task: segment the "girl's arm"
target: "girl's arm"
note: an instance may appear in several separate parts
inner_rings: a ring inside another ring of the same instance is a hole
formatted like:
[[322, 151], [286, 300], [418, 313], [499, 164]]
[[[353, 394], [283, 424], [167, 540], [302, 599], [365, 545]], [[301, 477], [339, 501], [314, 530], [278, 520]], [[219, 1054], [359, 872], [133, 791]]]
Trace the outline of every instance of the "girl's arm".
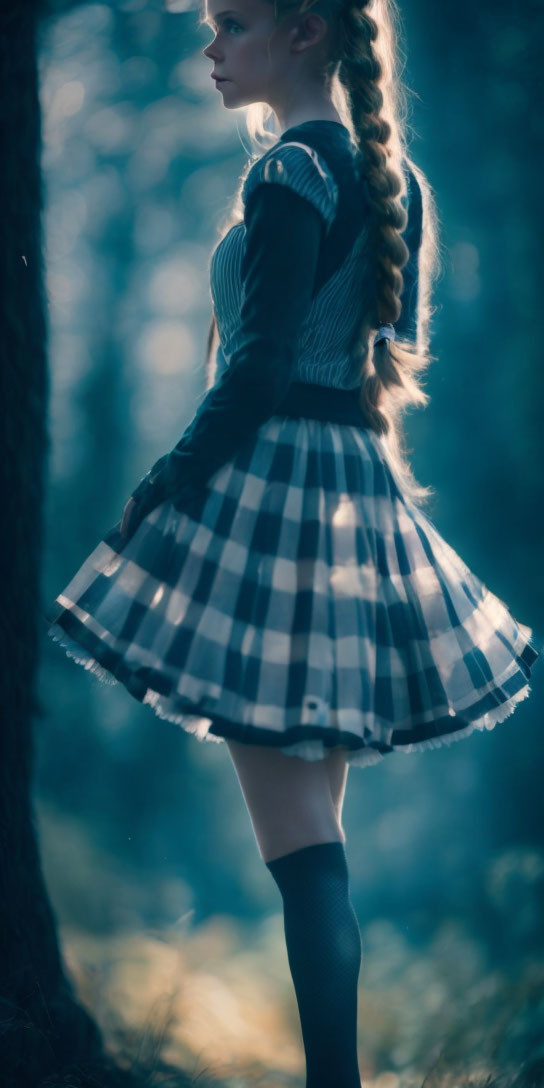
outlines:
[[315, 205], [287, 185], [261, 184], [252, 194], [245, 211], [246, 233], [242, 273], [245, 295], [241, 311], [242, 344], [230, 359], [229, 365], [205, 396], [193, 419], [172, 451], [159, 459], [133, 492], [139, 520], [166, 498], [172, 498], [178, 508], [183, 508], [184, 495], [190, 498], [257, 430], [284, 398], [291, 380], [292, 363], [296, 357], [298, 336], [312, 299], [320, 244], [327, 221]]

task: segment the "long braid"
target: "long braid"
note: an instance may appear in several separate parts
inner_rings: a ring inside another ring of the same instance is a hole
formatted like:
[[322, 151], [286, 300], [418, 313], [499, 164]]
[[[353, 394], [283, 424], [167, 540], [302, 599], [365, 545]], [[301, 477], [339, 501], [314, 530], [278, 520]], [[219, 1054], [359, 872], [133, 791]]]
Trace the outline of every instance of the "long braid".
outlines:
[[[430, 399], [420, 383], [419, 375], [435, 357], [429, 351], [432, 282], [439, 270], [438, 220], [432, 190], [423, 172], [411, 161], [406, 151], [403, 110], [406, 104], [405, 90], [397, 70], [398, 57], [396, 30], [401, 15], [394, 0], [333, 0], [335, 17], [331, 56], [349, 113], [369, 215], [369, 244], [365, 257], [374, 256], [373, 297], [365, 306], [353, 347], [361, 359], [361, 405], [371, 428], [381, 435], [391, 468], [396, 472], [405, 496], [420, 506], [434, 495], [433, 488], [420, 486], [409, 464], [401, 415], [407, 406], [426, 406]], [[402, 236], [408, 224], [408, 215], [402, 204], [410, 171], [414, 185], [419, 188], [423, 210], [422, 232], [416, 258], [418, 271], [417, 327], [415, 341], [406, 337], [374, 340], [379, 325], [398, 322], [402, 310], [403, 268], [411, 255]]]
[[[365, 340], [382, 324], [395, 323], [400, 316], [403, 281], [401, 271], [411, 255], [402, 237], [409, 217], [400, 200], [402, 185], [398, 174], [389, 166], [387, 148], [392, 132], [389, 122], [380, 116], [384, 102], [381, 88], [382, 66], [373, 49], [373, 43], [378, 35], [378, 26], [367, 10], [370, 0], [363, 0], [363, 6], [348, 3], [341, 7], [339, 20], [341, 65], [338, 74], [348, 93], [351, 114], [359, 149], [360, 168], [371, 216], [369, 227], [369, 249], [375, 260], [373, 283], [376, 291], [373, 306], [366, 314], [361, 331]], [[381, 339], [370, 354], [374, 374], [365, 366], [361, 396], [365, 411], [378, 433], [387, 433], [391, 425], [389, 417], [380, 411], [379, 404], [383, 389], [393, 384], [403, 386], [404, 382], [388, 339]]]

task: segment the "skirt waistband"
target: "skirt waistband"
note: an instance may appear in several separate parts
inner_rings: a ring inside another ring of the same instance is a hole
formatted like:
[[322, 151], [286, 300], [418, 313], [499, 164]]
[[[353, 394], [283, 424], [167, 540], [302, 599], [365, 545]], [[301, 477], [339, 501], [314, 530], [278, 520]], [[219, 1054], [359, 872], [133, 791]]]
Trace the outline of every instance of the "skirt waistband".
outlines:
[[286, 415], [294, 418], [305, 417], [332, 422], [344, 423], [368, 429], [369, 423], [359, 403], [359, 389], [344, 389], [300, 381], [292, 382], [284, 399], [274, 410], [274, 415]]

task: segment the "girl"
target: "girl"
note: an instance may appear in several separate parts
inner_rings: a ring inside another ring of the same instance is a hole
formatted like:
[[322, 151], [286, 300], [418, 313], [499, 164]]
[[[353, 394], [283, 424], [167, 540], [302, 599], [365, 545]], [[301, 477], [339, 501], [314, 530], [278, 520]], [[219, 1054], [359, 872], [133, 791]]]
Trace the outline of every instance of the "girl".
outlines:
[[[429, 182], [406, 154], [394, 29], [398, 13], [392, 0], [230, 0], [209, 0], [205, 19], [215, 36], [204, 50], [226, 109], [249, 107], [250, 130], [267, 144], [245, 169], [232, 223], [211, 255], [210, 288], [214, 307], [208, 363], [217, 326], [216, 376], [176, 448], [159, 458], [128, 499], [121, 521], [102, 539], [48, 611], [49, 633], [78, 662], [110, 684], [120, 681], [134, 697], [201, 739], [226, 742], [247, 805], [260, 853], [283, 896], [286, 945], [301, 1019], [309, 1088], [360, 1088], [356, 1035], [361, 938], [349, 894], [342, 812], [348, 767], [366, 767], [393, 752], [411, 753], [455, 741], [504, 720], [529, 693], [530, 670], [543, 648], [457, 556], [421, 509], [431, 490], [417, 484], [406, 458], [401, 425], [404, 408], [428, 403], [418, 378], [432, 359], [428, 349], [431, 283], [438, 269], [436, 215]], [[272, 133], [263, 126], [272, 115], [280, 131]]]

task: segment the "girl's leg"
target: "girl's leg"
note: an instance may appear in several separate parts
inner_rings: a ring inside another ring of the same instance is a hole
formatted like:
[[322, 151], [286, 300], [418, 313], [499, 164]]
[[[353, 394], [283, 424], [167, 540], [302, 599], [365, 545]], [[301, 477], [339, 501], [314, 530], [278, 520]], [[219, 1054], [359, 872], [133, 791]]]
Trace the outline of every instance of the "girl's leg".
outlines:
[[[342, 824], [342, 815], [349, 765], [346, 759], [346, 750], [342, 748], [332, 749], [325, 762], [325, 765], [329, 780], [329, 785], [338, 823], [340, 827]], [[343, 841], [345, 842], [345, 834], [342, 832]]]
[[347, 774], [346, 754], [337, 748], [326, 759], [310, 762], [263, 746], [227, 741], [254, 829], [260, 853], [282, 894], [286, 947], [299, 1010], [307, 1070], [306, 1088], [361, 1088], [357, 1059], [357, 987], [362, 955], [360, 931], [350, 897], [341, 814]]
[[342, 811], [348, 768], [344, 749], [333, 749], [326, 759], [310, 762], [269, 747], [226, 740], [247, 807], [260, 853], [265, 863], [277, 856], [306, 845], [337, 840], [345, 843], [345, 835], [342, 825]]

